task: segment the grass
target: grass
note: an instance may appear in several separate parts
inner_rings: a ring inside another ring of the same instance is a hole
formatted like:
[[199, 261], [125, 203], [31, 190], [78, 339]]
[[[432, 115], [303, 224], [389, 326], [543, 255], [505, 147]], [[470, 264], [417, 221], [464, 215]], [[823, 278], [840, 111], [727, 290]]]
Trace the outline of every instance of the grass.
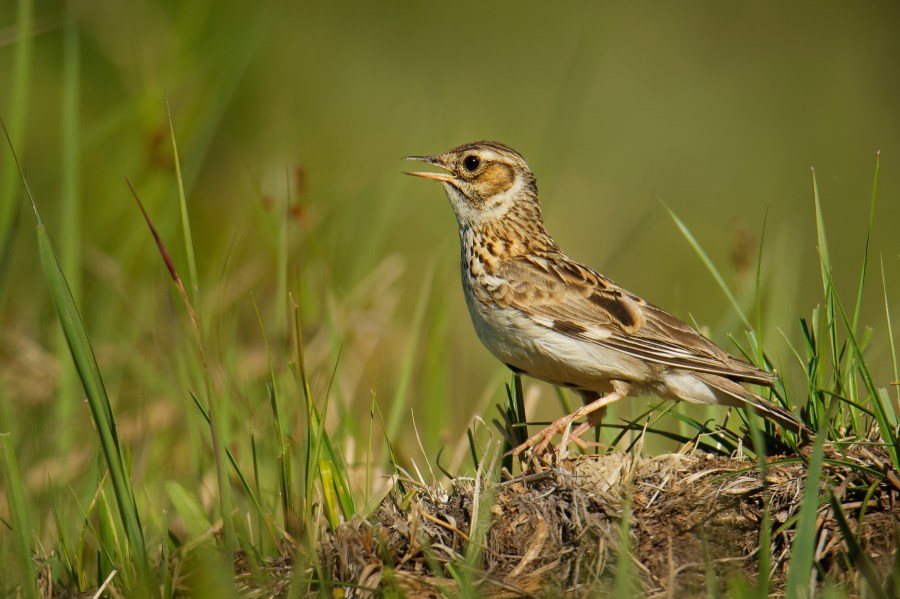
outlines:
[[31, 543], [28, 532], [32, 530], [25, 498], [24, 487], [9, 433], [3, 433], [0, 437], [2, 443], [4, 474], [3, 478], [11, 515], [10, 522], [6, 523], [15, 533], [16, 546], [13, 553], [18, 563], [18, 585], [21, 595], [30, 599], [38, 598], [35, 569], [31, 558], [32, 554]]
[[[90, 83], [112, 54], [72, 4], [61, 23], [58, 166], [47, 168], [43, 104], [31, 81], [50, 71], [42, 37], [15, 36], [3, 110], [10, 145], [24, 160], [21, 178], [9, 152], [0, 164], [0, 296], [6, 325], [50, 348], [32, 371], [11, 360], [0, 385], [3, 500], [0, 504], [0, 559], [6, 564], [0, 596], [46, 597], [51, 589], [93, 593], [103, 585], [114, 596], [239, 596], [234, 556], [256, 589], [278, 580], [287, 597], [337, 593], [342, 586], [319, 556], [319, 543], [344, 522], [369, 517], [386, 495], [409, 507], [439, 470], [476, 480], [478, 497], [470, 542], [451, 562], [432, 554], [429, 574], [450, 584], [443, 593], [476, 596], [500, 472], [518, 467], [497, 449], [504, 435], [485, 422], [502, 419], [509, 444], [520, 438], [534, 383], [514, 378], [505, 391], [486, 352], [468, 352], [471, 332], [456, 297], [456, 273], [434, 257], [455, 252], [450, 239], [403, 272], [391, 255], [403, 252], [390, 235], [403, 212], [410, 223], [422, 218], [394, 182], [345, 184], [351, 165], [322, 168], [320, 155], [333, 154], [328, 137], [345, 135], [333, 121], [297, 170], [277, 150], [277, 132], [257, 165], [228, 157], [224, 138], [268, 103], [247, 96], [258, 73], [254, 55], [264, 50], [281, 10], [274, 2], [250, 17], [222, 11], [166, 13], [178, 27], [182, 88], [155, 81], [153, 44], [132, 49], [146, 59], [142, 91], [92, 121], [83, 116], [97, 96]], [[698, 219], [665, 206], [701, 268], [736, 326], [712, 332], [720, 342], [733, 332], [734, 351], [783, 376], [771, 399], [798, 411], [821, 435], [803, 458], [814, 475], [828, 461], [852, 464], [859, 476], [842, 497], [808, 477], [797, 519], [780, 523], [766, 509], [760, 542], [759, 577], [707, 588], [708, 595], [768, 596], [768, 570], [783, 567], [772, 536], [794, 530], [787, 594], [809, 596], [811, 581], [825, 585], [817, 556], [822, 510], [836, 514], [846, 565], [859, 574], [856, 584], [842, 583], [833, 596], [886, 594], [856, 532], [867, 511], [847, 512], [847, 503], [869, 504], [900, 469], [897, 444], [898, 360], [891, 325], [897, 258], [878, 231], [887, 207], [878, 205], [878, 162], [870, 201], [849, 214], [868, 223], [860, 252], [829, 244], [825, 213], [851, 202], [838, 195], [823, 201], [815, 178], [811, 191], [818, 259], [802, 265], [819, 270], [823, 295], [814, 303], [779, 301], [776, 291], [790, 276], [778, 251], [779, 222], [768, 214], [751, 284], [742, 285], [706, 245], [709, 231], [691, 229]], [[688, 444], [712, 452], [752, 456], [765, 481], [771, 455], [795, 452], [800, 440], [746, 414], [726, 417], [718, 407], [704, 413], [656, 403], [616, 415], [603, 434], [612, 451], [660, 453]], [[547, 123], [555, 138], [576, 136], [577, 108], [570, 100], [588, 93], [599, 53], [582, 60], [591, 38], [582, 34], [564, 77]], [[615, 595], [634, 595], [639, 567], [624, 550], [615, 557]], [[19, 388], [38, 389], [56, 364], [58, 382], [37, 407], [19, 400]], [[15, 29], [29, 32], [42, 26], [31, 1], [16, 4]], [[385, 595], [401, 595], [402, 555], [381, 578]], [[635, 525], [627, 508], [619, 524], [620, 547], [628, 548]], [[564, 168], [564, 141], [558, 138], [545, 159], [559, 172]], [[34, 230], [18, 190], [34, 182]], [[846, 453], [860, 445], [884, 462], [856, 464]], [[882, 246], [880, 291], [870, 282], [875, 251]], [[287, 579], [272, 574], [289, 554], [295, 559]], [[132, 180], [143, 207], [130, 201], [123, 174]], [[366, 160], [358, 160], [360, 182], [371, 180]], [[201, 93], [184, 82], [201, 72]], [[206, 16], [222, 36], [206, 36]], [[252, 192], [230, 190], [249, 178]], [[275, 185], [264, 170], [276, 164]]]
[[[216, 425], [215, 407], [229, 395], [221, 384], [216, 384], [202, 324], [167, 248], [142, 205], [138, 203], [190, 318], [187, 328], [195, 339], [195, 383], [206, 392], [206, 401], [188, 391], [207, 428], [208, 447], [202, 461], [215, 466], [217, 484], [212, 487], [217, 509], [201, 498], [200, 489], [169, 479], [164, 484], [172, 512], [186, 527], [174, 540], [167, 508], [155, 519], [134, 488], [133, 455], [122, 443], [95, 354], [36, 204], [32, 199], [37, 228], [38, 251], [60, 323], [86, 393], [103, 458], [94, 497], [80, 518], [65, 520], [56, 512], [55, 548], [38, 555], [38, 562], [50, 562], [54, 585], [83, 591], [106, 585], [128, 595], [175, 596], [175, 588], [187, 583], [198, 596], [237, 592], [233, 579], [222, 575], [222, 567], [238, 549], [257, 569], [277, 555], [300, 550], [290, 593], [297, 596], [332, 587], [316, 555], [323, 522], [331, 531], [356, 516], [367, 516], [354, 505], [373, 491], [369, 488], [353, 490], [354, 466], [343, 459], [326, 427], [337, 361], [321, 400], [316, 401], [307, 369], [300, 306], [295, 302], [292, 317], [292, 355], [272, 353], [263, 331], [268, 376], [264, 385], [273, 420], [258, 433], [242, 430], [233, 405], [223, 412], [235, 434], [223, 438]], [[809, 424], [819, 430], [808, 465], [810, 473], [795, 526], [786, 590], [788, 597], [806, 597], [817, 580], [818, 513], [831, 502], [847, 546], [847, 561], [860, 569], [862, 580], [876, 597], [883, 595], [874, 566], [861, 548], [838, 502], [821, 494], [819, 479], [827, 439], [839, 449], [862, 441], [884, 447], [892, 463], [866, 469], [881, 479], [896, 475], [896, 412], [886, 390], [877, 387], [866, 363], [856, 318], [848, 318], [834, 286], [818, 188], [814, 187], [825, 310], [816, 309], [808, 322], [801, 318], [806, 348], [792, 351], [806, 371], [808, 397], [781, 387], [773, 395], [786, 406], [798, 405]], [[463, 595], [478, 594], [474, 582], [490, 522], [493, 484], [499, 471], [497, 445], [477, 448], [487, 429], [471, 429], [467, 440], [477, 483], [468, 552], [444, 571]], [[740, 445], [755, 449], [765, 479], [767, 447], [796, 451], [798, 439], [767, 424], [761, 429], [750, 415], [741, 415], [748, 435], [742, 438], [734, 429], [712, 427], [717, 444], [702, 440], [712, 429], [686, 416], [677, 416], [694, 437], [675, 435], [677, 439], [729, 454]], [[9, 435], [4, 435], [5, 468], [12, 518], [7, 524], [17, 535], [17, 545], [6, 551], [20, 563], [19, 593], [37, 597], [32, 560], [37, 548], [31, 544], [24, 488]], [[610, 448], [641, 452], [644, 426], [651, 432], [668, 410], [648, 412], [623, 426]], [[522, 381], [517, 377], [507, 391], [510, 406], [502, 409], [507, 448], [523, 433], [519, 423], [524, 412]], [[622, 519], [622, 543], [617, 568], [616, 596], [632, 594], [634, 570], [629, 555], [629, 518]], [[365, 457], [366, 485], [372, 484], [371, 470], [387, 457], [371, 450], [372, 424], [396, 428], [396, 416], [386, 424], [369, 411]], [[412, 321], [411, 347], [417, 345], [432, 283], [427, 279]], [[708, 268], [715, 268], [685, 224], [673, 216]], [[745, 356], [760, 357], [762, 366], [772, 367], [763, 348], [753, 345], [758, 336], [752, 335]], [[287, 387], [302, 395], [304, 410], [286, 408]], [[407, 349], [399, 376], [408, 382], [414, 352]], [[761, 575], [754, 595], [743, 585], [745, 596], [766, 596], [770, 590]], [[183, 188], [179, 187], [185, 232], [190, 230]], [[240, 434], [247, 435], [251, 452], [236, 453]], [[417, 484], [429, 484], [415, 462], [410, 456]], [[84, 529], [76, 547], [71, 544], [73, 525]], [[866, 278], [863, 271], [856, 296], [858, 313]], [[190, 233], [184, 235], [189, 264], [194, 254]], [[106, 477], [112, 481], [115, 510], [107, 498]], [[403, 404], [407, 383], [401, 383], [394, 401]], [[886, 329], [890, 330], [890, 303], [885, 295]], [[396, 455], [390, 458], [402, 478], [406, 476]], [[300, 484], [295, 483], [294, 464], [302, 464]], [[259, 447], [256, 440], [264, 435], [275, 442]], [[201, 297], [198, 283], [191, 283], [194, 298]], [[86, 546], [94, 546], [96, 559], [89, 559]], [[760, 546], [771, 549], [771, 537], [765, 537]], [[760, 562], [762, 571], [769, 569], [769, 556]], [[510, 472], [514, 465], [505, 457], [502, 465]], [[68, 502], [53, 494], [54, 505]], [[713, 596], [721, 591], [710, 581]], [[264, 321], [256, 307], [261, 332]]]

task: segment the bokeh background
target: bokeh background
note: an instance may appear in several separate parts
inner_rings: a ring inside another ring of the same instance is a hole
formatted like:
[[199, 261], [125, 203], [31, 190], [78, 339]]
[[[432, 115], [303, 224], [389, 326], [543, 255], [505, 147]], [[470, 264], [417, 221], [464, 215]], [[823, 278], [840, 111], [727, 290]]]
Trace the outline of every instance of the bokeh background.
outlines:
[[[199, 269], [202, 306], [218, 391], [234, 406], [233, 445], [245, 457], [251, 434], [262, 444], [268, 431], [266, 339], [280, 376], [290, 379], [289, 291], [301, 310], [314, 396], [331, 398], [328, 423], [352, 464], [364, 461], [371, 402], [376, 398], [391, 440], [402, 455], [416, 455], [413, 414], [429, 459], [446, 446], [462, 469], [466, 429], [477, 415], [491, 419], [509, 374], [477, 344], [459, 289], [458, 242], [452, 213], [439, 186], [402, 176], [405, 154], [432, 154], [478, 138], [503, 141], [523, 153], [538, 178], [548, 228], [567, 252], [684, 319], [693, 319], [720, 343], [745, 331], [729, 302], [668, 214], [667, 204], [694, 233], [751, 315], [762, 238], [761, 296], [766, 346], [787, 377], [796, 364], [789, 343], [799, 348], [799, 322], [821, 302], [811, 167], [815, 167], [841, 298], [852, 308], [864, 253], [877, 156], [882, 155], [862, 324], [874, 328], [869, 355], [881, 386], [891, 379], [880, 260], [895, 313], [900, 292], [900, 10], [896, 2], [607, 2], [603, 3], [191, 1], [6, 1], [0, 4], [0, 110], [80, 305], [139, 477], [211, 480], [202, 421], [188, 394], [200, 381], [185, 314], [124, 180], [133, 182], [183, 275], [187, 274], [168, 113], [177, 138]], [[94, 466], [96, 451], [38, 262], [32, 217], [8, 149], [0, 150], [0, 217], [6, 258], [0, 269], [0, 429], [12, 431], [34, 489], [76, 479]], [[536, 418], [558, 415], [560, 409], [550, 388], [526, 381]], [[30, 4], [33, 18], [23, 30], [22, 14]], [[619, 413], [638, 413], [643, 399]]]

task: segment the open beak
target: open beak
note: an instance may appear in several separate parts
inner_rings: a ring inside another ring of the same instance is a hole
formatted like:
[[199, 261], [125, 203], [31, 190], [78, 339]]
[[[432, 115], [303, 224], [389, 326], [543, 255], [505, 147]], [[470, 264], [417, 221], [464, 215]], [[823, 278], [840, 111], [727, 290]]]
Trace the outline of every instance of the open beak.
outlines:
[[[453, 173], [417, 172], [404, 172], [404, 174], [443, 182], [451, 182], [454, 178]], [[445, 170], [450, 171], [451, 169], [446, 166], [437, 156], [406, 156], [403, 160], [413, 160], [423, 162], [434, 165]]]

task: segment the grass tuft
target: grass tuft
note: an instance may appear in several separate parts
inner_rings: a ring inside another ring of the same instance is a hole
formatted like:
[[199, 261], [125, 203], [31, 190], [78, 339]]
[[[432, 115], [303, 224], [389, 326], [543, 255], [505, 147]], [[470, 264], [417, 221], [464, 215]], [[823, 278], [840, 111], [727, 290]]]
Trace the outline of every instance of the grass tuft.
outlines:
[[[35, 215], [38, 247], [41, 265], [48, 282], [50, 295], [87, 397], [93, 419], [113, 485], [117, 503], [131, 551], [130, 558], [119, 566], [129, 572], [133, 568], [136, 574], [138, 588], [145, 588], [149, 580], [150, 568], [143, 533], [131, 483], [118, 437], [112, 410], [93, 350], [76, 304], [55, 254], [48, 234], [15, 153], [9, 133], [3, 125], [17, 167]], [[125, 557], [119, 554], [119, 562]]]
[[32, 557], [31, 535], [33, 530], [31, 525], [26, 502], [24, 488], [12, 441], [12, 435], [8, 433], [0, 433], [0, 449], [2, 457], [4, 487], [11, 514], [11, 521], [8, 525], [14, 534], [16, 548], [14, 552], [15, 560], [18, 564], [19, 574], [19, 587], [23, 596], [27, 599], [38, 599], [38, 594], [34, 563]]

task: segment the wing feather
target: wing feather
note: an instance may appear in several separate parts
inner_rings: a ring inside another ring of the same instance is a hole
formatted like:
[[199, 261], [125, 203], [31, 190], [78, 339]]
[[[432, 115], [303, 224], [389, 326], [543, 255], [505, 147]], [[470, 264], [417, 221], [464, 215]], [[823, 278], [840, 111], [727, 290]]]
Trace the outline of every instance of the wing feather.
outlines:
[[606, 346], [650, 362], [727, 377], [732, 380], [771, 385], [775, 378], [772, 374], [731, 356], [684, 322], [623, 289], [605, 277], [561, 254], [542, 257], [524, 256], [504, 261], [497, 265], [497, 275], [488, 291], [499, 304], [517, 307], [537, 324], [577, 339]]

